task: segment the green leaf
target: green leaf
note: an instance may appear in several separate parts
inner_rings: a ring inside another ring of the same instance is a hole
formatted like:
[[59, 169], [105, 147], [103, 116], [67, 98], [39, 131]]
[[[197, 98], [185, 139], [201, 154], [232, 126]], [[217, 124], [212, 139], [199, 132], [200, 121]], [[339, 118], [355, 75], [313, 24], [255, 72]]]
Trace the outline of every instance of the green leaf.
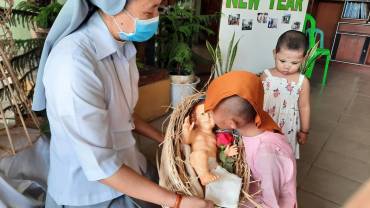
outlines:
[[216, 61], [216, 57], [215, 52], [211, 44], [207, 41], [206, 42], [206, 46], [210, 55], [211, 55], [211, 59], [212, 58], [215, 63]]
[[218, 71], [219, 74], [217, 75], [220, 76], [223, 74], [222, 71], [223, 64], [221, 50], [219, 44], [217, 44], [216, 48], [216, 52], [219, 66]]
[[230, 62], [228, 67], [227, 72], [230, 72], [232, 69], [235, 59], [237, 53], [238, 45], [240, 41], [240, 38], [233, 47], [232, 53], [230, 58]]
[[312, 48], [307, 51], [306, 55], [302, 64], [301, 65], [300, 70], [302, 74], [306, 74], [305, 73], [309, 67], [313, 64], [320, 55], [320, 54], [317, 53], [318, 45], [319, 47], [319, 42], [317, 42]]
[[220, 162], [221, 160], [224, 164], [225, 163], [227, 158], [224, 153], [224, 151], [220, 151], [219, 156]]
[[40, 8], [36, 6], [36, 4], [32, 2], [24, 1], [22, 1], [17, 4], [16, 9], [17, 9], [30, 12], [38, 13], [40, 10]]
[[226, 64], [225, 69], [224, 71], [228, 71], [230, 63], [230, 54], [231, 54], [234, 42], [235, 34], [235, 30], [233, 34], [233, 35], [228, 47], [227, 56], [227, 60]]

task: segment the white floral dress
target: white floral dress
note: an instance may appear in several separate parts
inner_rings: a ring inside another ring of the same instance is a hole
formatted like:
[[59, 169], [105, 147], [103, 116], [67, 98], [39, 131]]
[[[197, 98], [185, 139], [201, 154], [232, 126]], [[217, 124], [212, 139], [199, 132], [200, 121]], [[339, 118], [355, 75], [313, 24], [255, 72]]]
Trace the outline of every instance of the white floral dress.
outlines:
[[292, 148], [296, 158], [299, 159], [299, 145], [297, 139], [297, 133], [300, 128], [300, 116], [299, 112], [298, 101], [301, 89], [304, 79], [304, 75], [300, 74], [298, 83], [294, 82], [289, 82], [287, 79], [278, 77], [272, 75], [269, 70], [265, 70], [266, 78], [263, 82], [264, 89], [265, 93], [264, 98], [264, 110], [269, 113], [269, 114], [282, 130], [286, 136]]

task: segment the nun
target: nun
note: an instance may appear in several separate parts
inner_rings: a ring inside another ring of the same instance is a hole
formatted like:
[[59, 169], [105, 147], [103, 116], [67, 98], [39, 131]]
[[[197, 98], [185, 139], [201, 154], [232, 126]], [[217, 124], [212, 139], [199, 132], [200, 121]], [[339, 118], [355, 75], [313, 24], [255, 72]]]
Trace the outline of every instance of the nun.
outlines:
[[159, 205], [178, 208], [213, 207], [212, 203], [199, 198], [186, 196], [168, 191], [155, 183], [155, 170], [147, 162], [145, 157], [137, 150], [132, 130], [159, 142], [163, 142], [163, 135], [133, 113], [138, 97], [138, 82], [139, 76], [136, 64], [136, 50], [132, 42], [142, 42], [151, 38], [157, 31], [159, 19], [158, 8], [162, 0], [67, 0], [50, 31], [45, 42], [38, 71], [32, 109], [36, 111], [46, 110], [51, 129], [50, 158], [50, 167], [48, 175], [48, 187], [45, 208], [78, 207], [100, 208], [111, 207], [155, 207]]

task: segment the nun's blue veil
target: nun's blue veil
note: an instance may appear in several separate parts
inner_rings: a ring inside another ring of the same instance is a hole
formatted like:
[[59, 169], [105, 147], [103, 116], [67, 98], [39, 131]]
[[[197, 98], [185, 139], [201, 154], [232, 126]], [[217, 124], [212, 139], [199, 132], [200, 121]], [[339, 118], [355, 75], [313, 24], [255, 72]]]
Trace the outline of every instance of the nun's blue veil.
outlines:
[[70, 34], [80, 27], [83, 22], [88, 18], [90, 12], [96, 7], [100, 8], [101, 10], [109, 15], [115, 15], [123, 10], [127, 0], [67, 0], [51, 28], [49, 33], [45, 41], [38, 69], [36, 81], [36, 85], [34, 91], [32, 109], [36, 111], [40, 111], [46, 109], [46, 102], [45, 91], [44, 86], [42, 82], [44, 71], [45, 64], [50, 53], [52, 49], [61, 39]]

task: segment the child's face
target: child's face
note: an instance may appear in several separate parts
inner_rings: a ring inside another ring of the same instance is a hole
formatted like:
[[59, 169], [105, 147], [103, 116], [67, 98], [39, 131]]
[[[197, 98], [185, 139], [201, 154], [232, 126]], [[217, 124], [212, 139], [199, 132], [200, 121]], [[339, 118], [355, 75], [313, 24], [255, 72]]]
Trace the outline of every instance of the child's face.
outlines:
[[281, 74], [285, 75], [289, 75], [298, 72], [299, 68], [302, 63], [304, 59], [304, 51], [302, 50], [292, 50], [282, 47], [278, 53], [277, 54], [274, 49], [274, 53], [275, 63], [276, 68]]
[[219, 110], [215, 109], [217, 110], [213, 110], [211, 113], [212, 116], [215, 124], [216, 124], [218, 128], [225, 129], [230, 129], [230, 128], [227, 124], [225, 117], [227, 116], [223, 111]]
[[[215, 124], [216, 124], [218, 128], [227, 130], [231, 130], [236, 129], [240, 126], [237, 125], [239, 124], [244, 125], [245, 123], [244, 121], [240, 121], [240, 118], [233, 116], [227, 111], [216, 108], [216, 109], [211, 112], [211, 115]], [[237, 123], [236, 121], [238, 121], [238, 124]]]

